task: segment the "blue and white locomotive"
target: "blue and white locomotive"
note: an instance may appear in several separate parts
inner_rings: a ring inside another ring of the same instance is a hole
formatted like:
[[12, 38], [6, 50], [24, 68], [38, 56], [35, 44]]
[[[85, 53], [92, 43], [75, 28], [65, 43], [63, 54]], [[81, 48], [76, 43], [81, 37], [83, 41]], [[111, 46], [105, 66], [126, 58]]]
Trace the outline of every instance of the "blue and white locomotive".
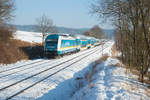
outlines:
[[76, 52], [82, 50], [87, 49], [100, 44], [100, 43], [97, 42], [97, 39], [91, 37], [81, 36], [72, 36], [68, 34], [63, 34], [57, 33], [59, 34], [51, 34], [47, 36], [45, 40], [45, 44], [44, 49], [46, 54], [49, 55], [49, 54], [52, 55], [57, 56], [55, 55], [60, 55], [72, 52]]

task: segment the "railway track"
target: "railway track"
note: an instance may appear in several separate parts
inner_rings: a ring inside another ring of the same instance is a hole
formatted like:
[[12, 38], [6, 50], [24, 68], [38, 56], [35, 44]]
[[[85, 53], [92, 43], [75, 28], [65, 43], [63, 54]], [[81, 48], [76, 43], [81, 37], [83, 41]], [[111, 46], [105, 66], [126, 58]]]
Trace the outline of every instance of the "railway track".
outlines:
[[[48, 66], [57, 62], [59, 62], [59, 60], [58, 61], [51, 61], [51, 62], [49, 60], [45, 62], [44, 61], [40, 61], [40, 62], [34, 62], [34, 63], [31, 63], [26, 65], [22, 65], [15, 68], [11, 68], [12, 69], [6, 70], [0, 73], [0, 79], [7, 77], [14, 74], [19, 73], [19, 72], [25, 71], [25, 70], [29, 70], [29, 69], [36, 68], [36, 69], [33, 70], [37, 70], [39, 68], [39, 66], [41, 67], [40, 65], [43, 65], [43, 68], [44, 66]], [[11, 72], [9, 74], [7, 74], [9, 71], [15, 70], [20, 68], [22, 68], [22, 69], [13, 72]], [[81, 55], [78, 55], [77, 57], [74, 57], [76, 58], [82, 55], [82, 53], [80, 51]], [[86, 54], [87, 52], [83, 53], [83, 55]], [[28, 65], [33, 65], [33, 66], [28, 66]], [[5, 72], [6, 74], [2, 74], [3, 73]], [[92, 48], [92, 50], [96, 48]], [[26, 74], [26, 73], [23, 73], [23, 74]], [[10, 80], [15, 78], [12, 78]], [[42, 63], [39, 63], [42, 62]], [[36, 64], [34, 65], [34, 64]], [[47, 64], [45, 65], [45, 64]], [[61, 59], [60, 59], [61, 60]], [[67, 61], [66, 61], [67, 62]], [[49, 63], [48, 62], [49, 62]], [[23, 68], [22, 68], [23, 67]], [[32, 71], [32, 70], [31, 71]], [[7, 72], [7, 73], [6, 72]], [[2, 74], [2, 75], [1, 74]]]
[[94, 53], [95, 53], [95, 51], [81, 58], [76, 61], [75, 61], [72, 63], [66, 66], [51, 74], [45, 77], [40, 80], [29, 86], [14, 94], [7, 98], [5, 99], [8, 100], [9, 100], [14, 97], [29, 89], [30, 88], [31, 88], [37, 84], [47, 79], [52, 76], [65, 69], [74, 64], [78, 62], [84, 58]]
[[[44, 62], [43, 60], [39, 60], [41, 61], [37, 61], [30, 63], [21, 65], [14, 68], [10, 68], [5, 70], [0, 71], [0, 74], [6, 72], [10, 71], [24, 67], [35, 64], [40, 64], [40, 66], [42, 61], [43, 63], [42, 64], [49, 62], [49, 61]], [[81, 52], [83, 52], [82, 50]], [[1, 75], [0, 77], [1, 79]]]
[[[6, 86], [2, 88], [0, 88], [0, 91], [5, 90], [3, 89], [9, 88], [9, 87], [17, 84], [23, 81], [33, 77], [42, 73], [49, 70], [54, 68], [65, 63], [75, 59], [81, 56], [82, 55], [87, 54], [85, 53], [83, 54], [82, 54], [70, 59], [62, 62], [53, 66], [48, 67], [50, 68], [44, 69], [44, 70], [30, 76], [20, 80], [21, 81], [18, 81], [10, 85]], [[48, 64], [47, 66], [51, 65], [52, 64]], [[94, 50], [96, 49], [92, 50], [92, 51], [96, 51]], [[40, 67], [41, 67], [41, 66], [40, 65]]]
[[[30, 76], [25, 78], [13, 83], [14, 84], [11, 84], [2, 88], [0, 88], [0, 93], [7, 89], [16, 85], [24, 81], [32, 78], [43, 73], [47, 72], [52, 69], [57, 67], [68, 62], [72, 61], [74, 62], [72, 62], [72, 63], [56, 71], [55, 72], [48, 75], [44, 77], [38, 81], [33, 84], [30, 85], [24, 88], [17, 92], [12, 95], [11, 95], [5, 99], [8, 100], [20, 94], [36, 85], [41, 82], [54, 75], [63, 70], [76, 63], [92, 54], [96, 52], [98, 48], [93, 49], [95, 50], [92, 49], [87, 55], [87, 52], [82, 54], [77, 56], [65, 61], [50, 67], [44, 70]], [[77, 57], [81, 57], [81, 58], [76, 60], [77, 61], [73, 61], [74, 59], [79, 58]], [[46, 66], [52, 65], [50, 64]], [[108, 47], [104, 48], [105, 49]], [[82, 55], [82, 57], [80, 56]]]
[[32, 63], [26, 64], [21, 65], [14, 68], [7, 69], [3, 71], [0, 71], [0, 73], [8, 72], [8, 71], [20, 68], [30, 65], [42, 62], [43, 60], [39, 61], [33, 62]]

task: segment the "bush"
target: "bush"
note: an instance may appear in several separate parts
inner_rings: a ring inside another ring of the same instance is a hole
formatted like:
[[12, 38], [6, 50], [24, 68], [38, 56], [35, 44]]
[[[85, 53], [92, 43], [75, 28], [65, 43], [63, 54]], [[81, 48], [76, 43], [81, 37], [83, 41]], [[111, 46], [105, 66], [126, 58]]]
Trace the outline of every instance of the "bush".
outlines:
[[0, 63], [6, 64], [13, 63], [14, 63], [22, 59], [28, 59], [28, 57], [23, 53], [25, 52], [21, 51], [17, 45], [18, 45], [18, 41], [16, 40], [12, 40], [14, 39], [10, 40], [7, 42], [7, 43], [3, 41], [1, 41], [0, 46]]
[[14, 32], [14, 28], [13, 28], [9, 26], [8, 26], [4, 25], [6, 26], [2, 25], [0, 27], [0, 41], [6, 43], [4, 42], [8, 42], [13, 36], [12, 33]]

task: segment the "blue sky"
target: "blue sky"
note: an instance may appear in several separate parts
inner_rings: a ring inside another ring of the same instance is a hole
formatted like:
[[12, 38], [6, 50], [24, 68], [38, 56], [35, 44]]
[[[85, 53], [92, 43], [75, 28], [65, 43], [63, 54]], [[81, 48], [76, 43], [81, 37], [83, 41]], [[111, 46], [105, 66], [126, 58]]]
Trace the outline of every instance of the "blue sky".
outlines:
[[89, 13], [89, 7], [90, 3], [94, 0], [15, 0], [16, 2], [16, 6], [15, 17], [13, 22], [14, 24], [25, 25], [29, 25], [37, 23], [35, 21], [36, 19], [44, 14], [51, 18], [56, 26], [60, 26], [74, 28], [88, 28], [92, 27], [97, 24], [99, 24], [99, 26], [103, 28], [112, 28], [108, 25], [110, 24], [106, 24], [100, 25], [98, 19], [90, 14]]

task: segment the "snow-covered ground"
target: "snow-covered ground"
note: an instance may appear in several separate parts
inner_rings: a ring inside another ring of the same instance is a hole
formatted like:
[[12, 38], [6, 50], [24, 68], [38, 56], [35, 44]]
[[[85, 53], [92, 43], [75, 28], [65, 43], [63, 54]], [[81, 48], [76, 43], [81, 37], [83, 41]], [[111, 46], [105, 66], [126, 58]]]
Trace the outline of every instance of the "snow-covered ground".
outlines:
[[[57, 59], [52, 59], [50, 60], [46, 59], [42, 59], [23, 61], [8, 65], [0, 65], [0, 89], [4, 87], [12, 84], [18, 82], [18, 84], [8, 88], [9, 89], [0, 90], [0, 100], [5, 100], [6, 98], [35, 83], [47, 76], [54, 73], [58, 70], [64, 67], [69, 65], [69, 67], [58, 73], [37, 84], [33, 87], [28, 89], [22, 93], [12, 98], [12, 100], [36, 100], [34, 99], [41, 100], [150, 100], [146, 93], [147, 88], [140, 83], [136, 81], [136, 76], [129, 74], [127, 75], [125, 69], [120, 67], [113, 67], [116, 63], [120, 63], [118, 60], [110, 57], [106, 61], [96, 67], [98, 71], [92, 78], [93, 88], [90, 88], [88, 81], [84, 79], [85, 73], [90, 72], [94, 61], [98, 60], [102, 55], [102, 46], [93, 48], [83, 51]], [[15, 34], [15, 38], [23, 41], [40, 43], [42, 42], [41, 33], [29, 32], [17, 31]], [[71, 61], [65, 63], [57, 67], [26, 80], [20, 83], [19, 80], [23, 79], [52, 67], [75, 57], [80, 55], [82, 56], [77, 58]], [[107, 47], [103, 52], [103, 54], [107, 54], [111, 57], [111, 48], [114, 43], [113, 41], [109, 41], [104, 44], [103, 48]], [[88, 53], [94, 50], [96, 52], [92, 54], [81, 60], [84, 55], [84, 53]], [[72, 62], [79, 60], [80, 61], [71, 65]], [[80, 80], [77, 78], [84, 78]], [[10, 70], [14, 68], [17, 69]]]
[[42, 43], [42, 34], [41, 33], [33, 32], [20, 31], [16, 31], [16, 33], [14, 33], [14, 38], [17, 39], [28, 42], [35, 43]]
[[[54, 73], [65, 66], [69, 66], [69, 67], [58, 73], [41, 82], [37, 84], [33, 87], [14, 97], [13, 98], [12, 100], [33, 100], [38, 98], [40, 100], [66, 100], [70, 97], [70, 94], [66, 91], [70, 91], [71, 94], [74, 90], [75, 89], [70, 88], [68, 84], [75, 84], [74, 77], [84, 73], [81, 71], [89, 67], [92, 62], [93, 62], [99, 58], [102, 54], [101, 50], [102, 50], [102, 45], [98, 47], [92, 48], [78, 53], [62, 57], [63, 58], [57, 59], [53, 59], [49, 60], [45, 59], [41, 59], [28, 61], [24, 61], [18, 62], [15, 64], [13, 64], [5, 66], [1, 66], [0, 69], [0, 100], [2, 100], [15, 94], [21, 90], [28, 87], [42, 79], [47, 76]], [[73, 60], [67, 62], [63, 64], [42, 73], [38, 75], [32, 77], [22, 82], [18, 82], [21, 80], [25, 78], [29, 77], [47, 69], [73, 58], [80, 55], [80, 57], [78, 57]], [[103, 47], [107, 47], [104, 51], [103, 53], [107, 53], [109, 54], [111, 50], [111, 48], [114, 42], [112, 41], [108, 41]], [[83, 59], [81, 59], [81, 58], [86, 55], [84, 54], [92, 51], [93, 52], [94, 50], [94, 53], [90, 55]], [[14, 83], [17, 82], [19, 83], [10, 87], [6, 89], [2, 90], [1, 89], [5, 87]], [[81, 60], [80, 61], [71, 65], [70, 64], [77, 60]], [[9, 70], [13, 68], [17, 68], [13, 70]], [[26, 66], [23, 65], [29, 64]], [[23, 67], [19, 67], [19, 66], [23, 66]], [[1, 71], [6, 71], [4, 72]]]
[[150, 94], [149, 96], [150, 91], [146, 88], [146, 85], [142, 85], [141, 83], [136, 80], [136, 76], [130, 73], [127, 74], [125, 68], [113, 66], [114, 65], [118, 63], [120, 63], [117, 59], [109, 57], [106, 61], [98, 65], [97, 66], [97, 71], [98, 71], [92, 78], [92, 82], [90, 83], [94, 86], [90, 87], [89, 83], [85, 83], [86, 85], [77, 91], [73, 95], [69, 100], [150, 100]]

